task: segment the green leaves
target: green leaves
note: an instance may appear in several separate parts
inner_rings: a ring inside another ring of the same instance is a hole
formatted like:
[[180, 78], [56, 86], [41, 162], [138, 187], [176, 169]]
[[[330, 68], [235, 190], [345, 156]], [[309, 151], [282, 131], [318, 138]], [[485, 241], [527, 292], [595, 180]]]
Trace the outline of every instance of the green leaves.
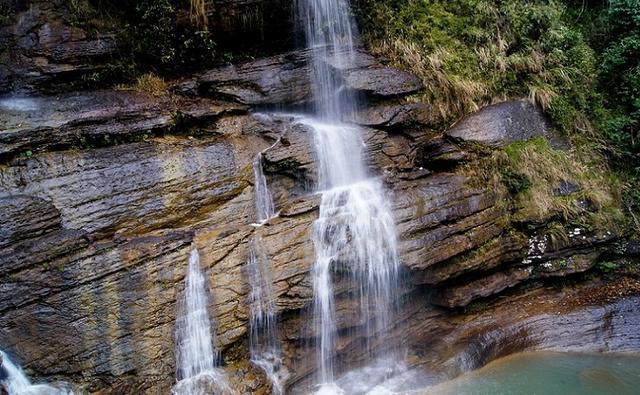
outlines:
[[182, 4], [169, 0], [138, 0], [135, 6], [133, 15], [129, 16], [129, 28], [134, 46], [134, 51], [145, 70], [150, 69], [158, 71], [183, 72], [213, 64], [216, 58], [215, 44], [208, 31], [200, 30], [195, 26], [178, 23], [179, 13], [184, 10], [174, 4]]

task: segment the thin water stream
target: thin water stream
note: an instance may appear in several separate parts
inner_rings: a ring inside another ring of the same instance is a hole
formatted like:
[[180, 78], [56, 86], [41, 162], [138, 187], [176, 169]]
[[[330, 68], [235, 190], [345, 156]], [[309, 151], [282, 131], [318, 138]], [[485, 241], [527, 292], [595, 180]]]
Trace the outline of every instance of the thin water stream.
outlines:
[[[250, 350], [252, 363], [262, 369], [272, 385], [272, 392], [277, 395], [284, 393], [284, 386], [289, 374], [283, 362], [281, 354], [281, 347], [277, 325], [277, 314], [274, 306], [270, 262], [262, 247], [262, 241], [257, 231], [251, 242], [247, 264], [248, 274], [251, 290], [249, 295], [250, 311]], [[260, 152], [254, 160], [253, 167], [255, 183], [254, 187], [256, 212], [258, 221], [255, 226], [259, 228], [271, 218], [276, 215], [274, 204], [263, 169], [263, 156]]]
[[176, 337], [177, 349], [176, 356], [177, 376], [178, 382], [172, 390], [173, 395], [203, 395], [211, 393], [212, 389], [224, 389], [228, 387], [227, 381], [223, 372], [216, 367], [218, 359], [218, 352], [213, 346], [212, 327], [215, 328], [209, 316], [208, 309], [208, 291], [207, 282], [201, 270], [198, 250], [193, 248], [190, 255], [184, 293], [179, 309], [179, 313], [176, 325]]

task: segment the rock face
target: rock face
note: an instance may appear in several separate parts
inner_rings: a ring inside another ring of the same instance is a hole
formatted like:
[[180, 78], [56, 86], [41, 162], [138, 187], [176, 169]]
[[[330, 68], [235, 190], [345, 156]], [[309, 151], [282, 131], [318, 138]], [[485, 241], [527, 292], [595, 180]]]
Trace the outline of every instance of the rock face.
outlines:
[[[299, 109], [312, 104], [307, 51], [298, 51], [204, 72], [174, 83], [172, 93], [158, 98], [129, 91], [105, 90], [31, 98], [27, 101], [0, 100], [0, 291], [0, 323], [0, 348], [17, 353], [30, 375], [70, 381], [93, 393], [167, 393], [175, 382], [174, 329], [176, 312], [191, 249], [197, 246], [211, 292], [210, 314], [217, 321], [217, 347], [222, 351], [224, 367], [238, 393], [268, 391], [266, 380], [248, 361], [249, 284], [247, 270], [250, 242], [257, 234], [272, 267], [271, 276], [287, 366], [295, 366], [288, 388], [303, 393], [316, 368], [312, 345], [317, 334], [308, 324], [312, 289], [313, 244], [310, 238], [320, 199], [315, 190], [316, 168], [312, 134], [295, 115], [268, 112], [277, 105]], [[420, 89], [420, 82], [411, 74], [387, 67], [360, 50], [355, 67], [345, 71], [345, 86], [372, 99], [373, 105], [359, 109], [351, 121], [361, 126], [369, 170], [385, 182], [396, 223], [405, 282], [400, 290], [402, 310], [392, 329], [408, 340], [421, 365], [436, 360], [427, 350], [431, 347], [441, 353], [440, 362], [453, 371], [481, 365], [480, 357], [463, 366], [457, 358], [466, 342], [472, 345], [467, 354], [487, 353], [493, 357], [505, 352], [505, 346], [492, 353], [480, 348], [483, 334], [504, 326], [511, 334], [523, 330], [510, 311], [520, 309], [532, 334], [541, 318], [559, 332], [560, 325], [583, 320], [594, 309], [567, 310], [567, 319], [554, 320], [544, 315], [552, 311], [528, 310], [522, 300], [549, 295], [561, 302], [565, 296], [517, 287], [589, 270], [620, 236], [611, 232], [599, 233], [580, 228], [559, 239], [541, 224], [511, 223], [509, 197], [494, 188], [474, 182], [459, 166], [474, 157], [459, 141], [474, 141], [495, 145], [548, 133], [548, 126], [537, 109], [523, 100], [504, 103], [474, 113], [444, 134], [432, 128], [433, 112], [427, 103], [411, 103], [403, 97]], [[339, 363], [358, 365], [362, 356], [357, 354], [367, 322], [355, 310], [351, 289], [341, 280], [348, 273], [334, 272]], [[279, 215], [260, 227], [255, 227], [253, 159], [262, 152], [264, 169]], [[637, 337], [625, 340], [610, 332], [611, 349], [638, 347]], [[492, 304], [484, 313], [463, 313], [477, 299]], [[55, 41], [55, 59], [62, 61], [71, 41]], [[595, 311], [606, 315], [630, 306], [621, 304]], [[531, 334], [522, 349], [546, 343]], [[448, 353], [441, 339], [448, 339], [458, 354]], [[491, 295], [510, 294], [507, 302], [494, 301]], [[584, 333], [602, 333], [580, 323]], [[638, 243], [630, 242], [626, 249], [635, 251]], [[34, 45], [48, 54], [40, 40]], [[247, 6], [268, 2], [246, 1]]]
[[85, 76], [99, 71], [106, 67], [107, 59], [117, 51], [118, 45], [115, 34], [107, 32], [101, 33], [89, 32], [74, 26], [64, 19], [69, 15], [64, 5], [56, 1], [31, 0], [15, 3], [17, 12], [10, 25], [0, 27], [0, 93], [38, 88], [48, 88], [54, 85], [80, 80]]
[[445, 134], [454, 139], [469, 142], [481, 143], [494, 146], [499, 146], [518, 141], [525, 141], [537, 136], [548, 136], [551, 131], [551, 127], [539, 108], [527, 100], [514, 100], [488, 106], [468, 116], [457, 123]]
[[206, 2], [205, 6], [210, 28], [219, 46], [223, 49], [227, 48], [236, 49], [254, 49], [258, 46], [268, 45], [271, 49], [291, 49], [295, 46], [299, 28], [294, 21], [296, 3], [286, 0], [215, 0]]

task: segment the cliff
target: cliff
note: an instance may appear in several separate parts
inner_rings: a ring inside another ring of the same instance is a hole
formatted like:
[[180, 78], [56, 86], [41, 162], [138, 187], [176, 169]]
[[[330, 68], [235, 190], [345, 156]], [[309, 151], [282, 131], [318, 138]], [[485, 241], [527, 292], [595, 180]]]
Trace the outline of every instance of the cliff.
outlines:
[[[269, 261], [287, 366], [295, 366], [287, 386], [295, 392], [314, 372], [311, 344], [316, 335], [308, 324], [313, 293], [310, 271], [313, 264], [312, 224], [318, 213], [319, 196], [313, 188], [316, 175], [311, 133], [288, 112], [310, 106], [311, 94], [307, 51], [295, 50], [268, 57], [204, 70], [170, 81], [168, 90], [159, 96], [125, 89], [87, 90], [0, 100], [0, 285], [0, 348], [11, 351], [33, 376], [72, 382], [91, 393], [167, 393], [175, 382], [174, 325], [190, 251], [195, 244], [211, 288], [210, 315], [217, 320], [217, 344], [235, 389], [242, 393], [267, 391], [268, 383], [249, 361], [247, 338], [249, 317], [247, 264], [251, 237], [259, 233]], [[370, 170], [384, 181], [396, 221], [404, 280], [401, 296], [402, 313], [393, 327], [408, 344], [416, 364], [453, 373], [477, 367], [500, 355], [524, 349], [638, 350], [640, 339], [625, 334], [637, 333], [637, 296], [639, 288], [632, 261], [639, 254], [619, 216], [615, 191], [606, 183], [589, 183], [569, 144], [554, 129], [539, 107], [524, 99], [507, 100], [471, 113], [450, 128], [441, 127], [437, 110], [410, 97], [422, 89], [421, 80], [360, 50], [354, 67], [343, 71], [346, 86], [368, 100], [352, 121], [362, 127]], [[10, 52], [21, 54], [0, 81], [39, 89], [102, 67], [102, 58], [116, 46], [108, 34], [89, 36], [55, 19], [40, 20], [41, 3], [1, 32], [14, 31]], [[357, 345], [367, 323], [353, 311], [350, 290], [340, 282], [350, 269], [334, 271], [340, 362], [358, 363]], [[253, 159], [263, 151], [266, 177], [280, 215], [261, 227], [255, 227]], [[517, 167], [532, 155], [568, 164], [553, 175], [525, 174]], [[601, 280], [600, 262], [614, 262], [628, 272], [624, 280]], [[542, 184], [544, 206], [533, 204], [528, 193]], [[584, 348], [561, 327], [565, 324], [584, 334]], [[223, 29], [231, 9], [228, 16], [210, 23]], [[36, 31], [33, 42], [27, 47], [23, 39]], [[235, 6], [250, 7], [254, 2], [232, 2]]]

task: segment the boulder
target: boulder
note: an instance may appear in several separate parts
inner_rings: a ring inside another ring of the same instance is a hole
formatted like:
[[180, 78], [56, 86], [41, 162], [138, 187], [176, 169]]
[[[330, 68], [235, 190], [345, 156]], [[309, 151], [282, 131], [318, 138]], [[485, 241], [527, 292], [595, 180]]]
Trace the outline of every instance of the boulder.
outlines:
[[385, 98], [411, 94], [421, 90], [423, 86], [419, 78], [413, 74], [408, 72], [392, 68], [368, 68], [364, 69], [352, 70], [345, 75], [345, 86], [357, 92], [361, 92], [371, 97], [381, 97]]
[[525, 99], [507, 101], [486, 107], [465, 117], [445, 133], [448, 137], [456, 141], [485, 144], [492, 146], [500, 146], [519, 141], [525, 141], [538, 136], [551, 137], [551, 128], [550, 124], [538, 106]]
[[413, 127], [422, 127], [427, 126], [433, 122], [434, 118], [433, 110], [429, 105], [422, 103], [409, 103], [401, 102], [399, 103], [383, 103], [378, 105], [367, 107], [358, 111], [351, 121], [360, 125], [391, 130], [401, 130], [405, 132]]

